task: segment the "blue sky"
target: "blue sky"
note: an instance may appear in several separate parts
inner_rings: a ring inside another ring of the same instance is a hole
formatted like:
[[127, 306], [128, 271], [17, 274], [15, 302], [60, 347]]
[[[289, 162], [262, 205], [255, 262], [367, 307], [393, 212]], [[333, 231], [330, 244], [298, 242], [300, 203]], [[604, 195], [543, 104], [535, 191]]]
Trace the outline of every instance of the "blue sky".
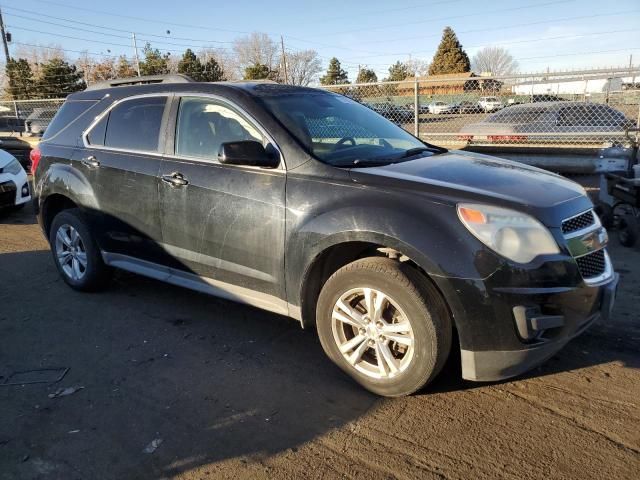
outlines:
[[107, 2], [81, 2], [77, 0], [5, 0], [1, 2], [7, 29], [12, 32], [14, 41], [27, 44], [56, 45], [68, 50], [68, 56], [73, 59], [78, 55], [71, 50], [111, 54], [132, 54], [128, 32], [135, 31], [141, 40], [151, 40], [154, 46], [178, 56], [188, 45], [230, 48], [234, 38], [253, 31], [266, 32], [278, 40], [282, 34], [287, 50], [316, 49], [325, 65], [332, 56], [338, 57], [353, 78], [359, 65], [367, 65], [383, 77], [392, 62], [411, 58], [430, 61], [436, 49], [444, 26], [452, 26], [470, 56], [486, 45], [506, 47], [518, 61], [522, 72], [628, 65], [630, 53], [640, 66], [640, 2], [636, 0], [597, 1], [593, 0], [497, 0], [490, 2], [467, 0], [371, 0], [363, 1], [325, 0], [313, 2], [298, 0], [265, 1], [251, 0], [220, 1], [114, 0]]

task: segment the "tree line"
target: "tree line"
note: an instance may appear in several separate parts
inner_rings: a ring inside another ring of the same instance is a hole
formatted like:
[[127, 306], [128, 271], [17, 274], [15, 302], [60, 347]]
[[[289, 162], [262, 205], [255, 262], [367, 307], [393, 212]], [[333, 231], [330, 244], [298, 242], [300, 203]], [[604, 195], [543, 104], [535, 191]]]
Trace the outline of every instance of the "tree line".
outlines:
[[[88, 84], [115, 79], [144, 75], [185, 74], [197, 81], [211, 82], [237, 79], [256, 80], [267, 79], [283, 83], [306, 86], [317, 80], [322, 68], [320, 57], [315, 50], [291, 51], [283, 53], [277, 43], [266, 34], [256, 32], [238, 39], [234, 43], [231, 52], [213, 49], [204, 49], [197, 53], [189, 48], [178, 58], [154, 48], [148, 42], [143, 48], [139, 59], [130, 59], [124, 55], [97, 60], [86, 54], [73, 63], [67, 62], [62, 51], [40, 56], [25, 54], [7, 62], [5, 95], [12, 99], [59, 98], [86, 88]], [[479, 72], [491, 71], [494, 75], [510, 73], [517, 68], [517, 63], [505, 49], [493, 47], [479, 51], [472, 63], [453, 30], [446, 26], [437, 50], [430, 64], [417, 60], [403, 62], [399, 61], [389, 67], [385, 81], [401, 81], [415, 76], [462, 73], [469, 72], [472, 67]], [[318, 79], [322, 85], [350, 84], [347, 71], [343, 69], [339, 60], [335, 57], [329, 60], [326, 72]], [[359, 68], [355, 83], [370, 83], [379, 81], [375, 71], [364, 66]]]

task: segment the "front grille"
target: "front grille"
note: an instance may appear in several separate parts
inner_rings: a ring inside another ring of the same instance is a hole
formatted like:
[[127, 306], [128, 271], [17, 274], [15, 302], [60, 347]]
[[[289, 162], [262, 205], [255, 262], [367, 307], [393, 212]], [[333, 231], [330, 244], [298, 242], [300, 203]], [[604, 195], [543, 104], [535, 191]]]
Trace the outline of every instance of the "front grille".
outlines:
[[12, 205], [15, 203], [16, 193], [16, 185], [12, 182], [8, 182], [0, 184], [0, 207], [3, 207]]
[[562, 222], [562, 234], [568, 234], [583, 229], [592, 225], [595, 223], [595, 218], [593, 212], [590, 210], [579, 215], [569, 219]]
[[580, 272], [583, 278], [587, 279], [596, 277], [603, 274], [606, 268], [606, 261], [604, 248], [600, 250], [577, 258], [576, 261]]

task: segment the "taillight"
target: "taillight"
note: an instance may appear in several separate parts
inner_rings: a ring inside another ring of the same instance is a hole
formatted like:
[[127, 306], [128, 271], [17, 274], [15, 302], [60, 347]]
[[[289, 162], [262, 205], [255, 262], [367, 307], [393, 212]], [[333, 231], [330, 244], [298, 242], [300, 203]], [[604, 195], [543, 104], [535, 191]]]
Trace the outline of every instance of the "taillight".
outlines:
[[521, 135], [487, 135], [487, 139], [492, 142], [521, 142], [527, 140], [527, 136]]
[[31, 169], [31, 174], [35, 174], [38, 165], [41, 159], [41, 153], [39, 149], [37, 148], [33, 148], [30, 153]]

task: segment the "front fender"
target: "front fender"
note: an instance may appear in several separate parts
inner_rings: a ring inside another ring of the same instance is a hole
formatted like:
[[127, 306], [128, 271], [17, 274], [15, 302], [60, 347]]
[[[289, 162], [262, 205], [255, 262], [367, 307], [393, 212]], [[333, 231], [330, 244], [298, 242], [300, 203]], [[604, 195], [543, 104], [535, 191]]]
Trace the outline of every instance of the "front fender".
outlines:
[[303, 221], [298, 218], [294, 230], [289, 232], [286, 253], [288, 302], [295, 305], [302, 305], [303, 284], [314, 262], [328, 249], [344, 243], [357, 241], [371, 243], [395, 249], [408, 257], [434, 279], [458, 278], [479, 279], [492, 274], [498, 267], [498, 259], [494, 255], [478, 249], [478, 243], [466, 230], [459, 221], [454, 206], [425, 202], [420, 207], [412, 208], [402, 207], [386, 201], [385, 206], [365, 206], [361, 204], [328, 209], [322, 213], [317, 212], [309, 213]]

